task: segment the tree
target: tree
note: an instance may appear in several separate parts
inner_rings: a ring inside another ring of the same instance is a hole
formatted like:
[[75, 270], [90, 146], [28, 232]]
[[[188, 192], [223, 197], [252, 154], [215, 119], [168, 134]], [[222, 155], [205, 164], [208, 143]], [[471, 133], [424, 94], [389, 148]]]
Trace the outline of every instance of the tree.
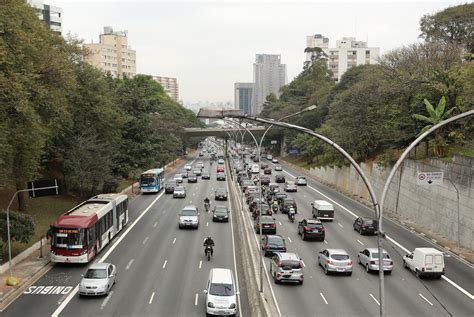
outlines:
[[473, 19], [474, 15], [474, 3], [467, 3], [458, 6], [450, 7], [444, 10], [431, 15], [428, 14], [422, 17], [420, 21], [420, 28], [421, 32], [420, 36], [428, 41], [440, 41], [444, 43], [456, 43], [462, 45], [469, 53], [474, 53], [474, 23]]
[[[446, 107], [446, 100], [444, 96], [439, 100], [437, 107], [435, 109], [433, 106], [427, 99], [424, 99], [424, 103], [426, 108], [426, 112], [427, 112], [429, 116], [418, 114], [413, 114], [414, 118], [428, 123], [420, 132], [417, 136], [419, 136], [440, 122], [448, 118], [451, 113], [457, 108], [454, 107], [445, 111]], [[440, 130], [435, 131], [434, 146], [434, 151], [436, 155], [441, 156], [442, 154], [442, 146], [446, 145], [446, 141], [442, 134]]]
[[[28, 243], [33, 235], [35, 228], [32, 218], [28, 215], [23, 213], [19, 213], [14, 211], [9, 211], [10, 229], [10, 237], [12, 242], [16, 241], [23, 243]], [[1, 211], [0, 214], [0, 238], [3, 242], [8, 243], [7, 221], [7, 215], [5, 211]]]

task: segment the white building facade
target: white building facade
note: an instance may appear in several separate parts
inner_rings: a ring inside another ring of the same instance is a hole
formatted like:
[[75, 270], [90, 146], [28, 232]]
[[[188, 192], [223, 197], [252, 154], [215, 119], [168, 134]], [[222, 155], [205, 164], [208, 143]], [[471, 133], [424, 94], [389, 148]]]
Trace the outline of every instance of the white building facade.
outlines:
[[159, 83], [164, 89], [168, 96], [172, 98], [174, 101], [179, 102], [179, 87], [176, 78], [160, 76], [153, 76], [152, 78]]
[[254, 85], [252, 114], [259, 114], [261, 111], [266, 98], [270, 93], [274, 93], [278, 98], [280, 94], [279, 89], [287, 83], [286, 66], [285, 64], [281, 64], [281, 56], [272, 54], [256, 54], [256, 61], [254, 64]]
[[[327, 54], [328, 67], [333, 73], [333, 77], [335, 81], [339, 81], [344, 73], [349, 69], [355, 66], [367, 64], [376, 64], [380, 55], [380, 48], [376, 47], [368, 47], [367, 42], [358, 41], [353, 37], [344, 37], [340, 40], [336, 40], [336, 47], [332, 48], [328, 47], [327, 43], [315, 41], [311, 42], [308, 41], [309, 35], [307, 38], [307, 47], [319, 47]], [[310, 61], [311, 54], [309, 56], [309, 60], [307, 55], [307, 61]], [[320, 37], [325, 38], [316, 33], [315, 37], [319, 35]]]
[[37, 10], [37, 14], [40, 20], [44, 21], [50, 28], [53, 31], [61, 34], [62, 30], [62, 8], [45, 4], [43, 0], [28, 0], [27, 2], [29, 5]]
[[234, 105], [235, 109], [241, 110], [243, 114], [251, 114], [252, 112], [253, 105], [254, 83], [242, 83], [238, 82], [234, 84]]

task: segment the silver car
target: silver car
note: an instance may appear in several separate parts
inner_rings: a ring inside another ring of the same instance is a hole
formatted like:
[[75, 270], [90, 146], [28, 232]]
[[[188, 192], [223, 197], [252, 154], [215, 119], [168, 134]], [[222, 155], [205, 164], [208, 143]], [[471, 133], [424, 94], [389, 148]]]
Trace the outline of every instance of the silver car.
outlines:
[[[379, 255], [378, 248], [367, 248], [359, 252], [358, 257], [358, 263], [364, 266], [368, 273], [374, 270], [379, 271]], [[383, 249], [383, 270], [388, 274], [392, 273], [393, 267], [393, 262], [387, 251]]]
[[180, 214], [179, 215], [179, 222], [178, 224], [180, 229], [183, 228], [193, 228], [198, 229], [199, 225], [199, 213], [197, 207], [193, 205], [189, 205], [189, 206], [184, 207]]
[[300, 257], [294, 253], [284, 252], [276, 252], [272, 258], [270, 264], [270, 273], [273, 279], [276, 284], [283, 282], [295, 282], [299, 284], [303, 284], [304, 279], [303, 270], [303, 265], [302, 261]]
[[79, 294], [86, 296], [108, 295], [112, 287], [116, 282], [117, 271], [115, 265], [108, 263], [93, 263], [88, 269], [85, 275], [83, 275], [82, 279], [79, 285]]
[[352, 275], [352, 267], [353, 263], [348, 254], [345, 250], [341, 249], [325, 249], [319, 253], [318, 258], [318, 263], [324, 270], [325, 274], [329, 274], [331, 272], [344, 273], [348, 275]]
[[287, 192], [297, 192], [297, 185], [292, 181], [287, 181], [284, 186], [284, 190]]
[[275, 171], [282, 171], [282, 166], [280, 165], [275, 165], [274, 168]]
[[305, 176], [297, 176], [296, 181], [297, 185], [301, 186], [305, 186], [307, 185], [307, 181]]
[[185, 198], [186, 196], [186, 192], [185, 187], [181, 186], [178, 186], [174, 188], [173, 194], [173, 198]]

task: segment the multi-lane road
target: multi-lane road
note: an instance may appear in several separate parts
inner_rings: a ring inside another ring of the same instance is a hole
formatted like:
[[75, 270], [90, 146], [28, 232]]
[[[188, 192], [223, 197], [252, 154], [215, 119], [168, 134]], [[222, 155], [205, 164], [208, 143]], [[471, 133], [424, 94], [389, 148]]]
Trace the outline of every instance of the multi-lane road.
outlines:
[[[211, 167], [207, 158], [198, 158], [204, 161], [206, 169], [211, 170], [211, 180], [199, 179], [197, 184], [189, 184], [184, 180], [188, 196], [184, 199], [175, 199], [163, 193], [156, 195], [140, 195], [130, 203], [130, 223], [108, 248], [102, 251], [95, 260], [114, 263], [118, 269], [118, 280], [108, 297], [88, 298], [79, 297], [76, 288], [88, 265], [57, 265], [31, 287], [3, 312], [3, 316], [89, 316], [93, 315], [114, 316], [201, 316], [205, 314], [205, 296], [203, 292], [209, 271], [213, 266], [233, 269], [239, 285], [239, 316], [250, 316], [250, 310], [239, 256], [240, 242], [234, 234], [236, 223], [234, 219], [228, 223], [212, 223], [212, 214], [203, 212], [203, 199], [207, 196], [212, 199], [212, 204], [226, 204], [232, 209], [230, 202], [214, 202], [214, 190], [218, 187], [235, 186], [230, 182], [216, 181], [216, 163]], [[296, 199], [298, 206], [297, 220], [311, 216], [310, 202], [317, 199], [329, 200], [335, 207], [335, 222], [326, 223], [326, 242], [303, 241], [297, 234], [297, 221], [290, 223], [286, 215], [276, 214], [277, 232], [285, 238], [289, 251], [298, 253], [304, 260], [304, 285], [276, 285], [270, 280], [271, 287], [264, 290], [273, 293], [282, 316], [314, 316], [318, 315], [375, 316], [379, 315], [378, 294], [378, 277], [376, 273], [368, 274], [365, 269], [357, 264], [357, 253], [364, 248], [376, 246], [376, 237], [360, 235], [351, 228], [356, 216], [370, 216], [374, 213], [365, 206], [309, 178], [307, 187], [298, 187], [298, 192], [289, 194]], [[387, 234], [384, 246], [394, 261], [394, 273], [385, 276], [386, 316], [474, 316], [474, 270], [472, 265], [451, 255], [446, 257], [446, 276], [440, 280], [420, 280], [402, 266], [402, 256], [409, 250], [422, 246], [436, 247], [432, 242], [387, 219], [383, 227]], [[317, 253], [324, 248], [344, 248], [355, 262], [352, 276], [325, 275], [322, 269], [317, 266]], [[199, 230], [178, 230], [178, 211], [188, 204], [193, 204], [201, 209]], [[212, 235], [216, 243], [215, 254], [209, 263], [205, 258], [202, 243], [207, 235]], [[283, 175], [292, 180], [298, 173], [283, 163]], [[195, 163], [195, 157], [175, 168], [175, 172], [166, 176], [171, 179], [187, 163]], [[60, 294], [51, 294], [51, 287], [62, 287]], [[250, 214], [244, 209], [247, 224], [251, 223]], [[269, 257], [264, 262], [268, 271]], [[240, 210], [232, 210], [232, 214]]]

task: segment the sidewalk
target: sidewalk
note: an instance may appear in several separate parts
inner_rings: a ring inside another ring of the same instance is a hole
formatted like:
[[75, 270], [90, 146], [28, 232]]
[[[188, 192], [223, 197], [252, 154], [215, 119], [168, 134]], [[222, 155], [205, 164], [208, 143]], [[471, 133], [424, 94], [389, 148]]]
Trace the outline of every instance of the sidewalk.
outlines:
[[23, 291], [35, 282], [53, 267], [52, 263], [50, 261], [50, 244], [45, 244], [42, 249], [43, 255], [40, 259], [40, 251], [39, 249], [19, 263], [13, 266], [13, 276], [19, 279], [19, 283], [15, 286], [10, 286], [6, 285], [6, 280], [10, 275], [8, 270], [4, 273], [0, 274], [0, 313], [14, 300], [23, 293]]

